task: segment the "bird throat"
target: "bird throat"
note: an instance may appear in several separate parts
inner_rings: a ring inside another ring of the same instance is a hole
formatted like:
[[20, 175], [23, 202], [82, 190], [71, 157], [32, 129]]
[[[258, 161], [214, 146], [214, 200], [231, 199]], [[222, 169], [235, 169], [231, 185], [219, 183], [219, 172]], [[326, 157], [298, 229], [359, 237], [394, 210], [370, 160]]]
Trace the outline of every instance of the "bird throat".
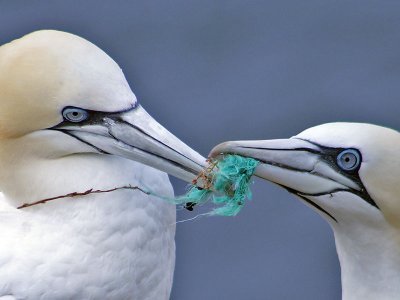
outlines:
[[400, 291], [400, 233], [398, 229], [385, 222], [384, 218], [383, 217], [379, 225], [369, 226], [365, 224], [355, 224], [348, 226], [338, 223], [334, 229], [336, 245], [341, 267], [342, 287], [343, 300], [367, 299], [385, 299], [392, 300], [399, 299]]

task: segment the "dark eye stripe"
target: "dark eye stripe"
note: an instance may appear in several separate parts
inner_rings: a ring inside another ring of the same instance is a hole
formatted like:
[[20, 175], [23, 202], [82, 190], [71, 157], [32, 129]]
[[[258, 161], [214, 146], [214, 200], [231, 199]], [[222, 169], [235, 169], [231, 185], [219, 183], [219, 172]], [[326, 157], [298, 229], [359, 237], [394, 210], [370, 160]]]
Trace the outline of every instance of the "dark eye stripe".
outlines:
[[[362, 153], [358, 149], [348, 148], [350, 149], [340, 148], [336, 148], [324, 146], [313, 141], [310, 141], [306, 139], [301, 139], [321, 148], [320, 153], [321, 158], [340, 174], [352, 180], [361, 188], [360, 191], [351, 190], [352, 193], [356, 194], [361, 198], [371, 205], [379, 209], [380, 209], [372, 197], [371, 197], [363, 183], [358, 173], [360, 167], [362, 162]], [[339, 154], [346, 150], [351, 150], [349, 149], [355, 150], [359, 155], [359, 162], [358, 166], [351, 170], [344, 170], [338, 165], [337, 160]]]

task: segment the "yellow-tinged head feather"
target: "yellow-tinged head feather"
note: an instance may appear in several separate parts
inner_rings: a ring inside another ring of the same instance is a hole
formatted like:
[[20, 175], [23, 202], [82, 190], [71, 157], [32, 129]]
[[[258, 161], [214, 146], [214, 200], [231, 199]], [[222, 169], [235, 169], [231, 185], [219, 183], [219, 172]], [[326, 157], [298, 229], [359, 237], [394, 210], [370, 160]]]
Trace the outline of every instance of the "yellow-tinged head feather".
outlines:
[[44, 30], [34, 32], [0, 47], [0, 137], [16, 137], [37, 130], [51, 127], [62, 121], [61, 110], [67, 106], [75, 106], [88, 109], [103, 111], [116, 111], [126, 109], [133, 105], [136, 100], [120, 68], [109, 56], [96, 46], [82, 38], [68, 33], [51, 30]]

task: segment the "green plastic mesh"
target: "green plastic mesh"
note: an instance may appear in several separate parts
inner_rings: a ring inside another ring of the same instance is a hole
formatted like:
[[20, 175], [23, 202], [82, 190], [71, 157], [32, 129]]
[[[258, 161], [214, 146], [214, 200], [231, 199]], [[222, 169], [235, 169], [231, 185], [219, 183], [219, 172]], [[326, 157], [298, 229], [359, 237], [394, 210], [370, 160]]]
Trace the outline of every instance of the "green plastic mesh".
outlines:
[[247, 200], [250, 200], [252, 196], [249, 186], [251, 182], [250, 179], [254, 172], [259, 162], [255, 159], [242, 157], [237, 155], [225, 155], [223, 159], [217, 161], [208, 169], [202, 174], [201, 178], [209, 180], [209, 185], [203, 189], [193, 185], [185, 195], [175, 198], [175, 204], [188, 204], [192, 207], [196, 204], [202, 204], [208, 201], [211, 201], [218, 206], [209, 213], [210, 215], [229, 216], [234, 216], [238, 214]]

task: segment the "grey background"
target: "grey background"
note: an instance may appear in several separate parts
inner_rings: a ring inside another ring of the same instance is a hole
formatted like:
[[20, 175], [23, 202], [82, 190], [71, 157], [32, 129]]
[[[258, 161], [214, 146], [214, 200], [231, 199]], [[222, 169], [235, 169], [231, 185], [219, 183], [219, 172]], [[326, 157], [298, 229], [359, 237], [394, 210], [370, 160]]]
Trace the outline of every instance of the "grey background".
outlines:
[[[235, 139], [265, 139], [291, 136], [310, 126], [331, 121], [364, 121], [399, 128], [400, 62], [400, 1], [371, 1], [295, 1], [219, 1], [211, 0], [193, 1], [185, 0], [163, 1], [8, 1], [0, 0], [0, 42], [4, 43], [36, 29], [50, 28], [68, 31], [85, 37], [105, 50], [120, 64], [140, 101], [151, 114], [175, 134], [204, 155], [218, 142]], [[254, 199], [236, 218], [201, 218], [177, 226], [177, 261], [172, 300], [243, 299], [340, 299], [340, 271], [332, 234], [327, 224], [313, 211], [282, 190], [266, 182], [257, 181], [254, 186]], [[187, 219], [196, 214], [179, 210], [178, 219]], [[184, 184], [174, 179], [178, 193], [184, 192]]]

